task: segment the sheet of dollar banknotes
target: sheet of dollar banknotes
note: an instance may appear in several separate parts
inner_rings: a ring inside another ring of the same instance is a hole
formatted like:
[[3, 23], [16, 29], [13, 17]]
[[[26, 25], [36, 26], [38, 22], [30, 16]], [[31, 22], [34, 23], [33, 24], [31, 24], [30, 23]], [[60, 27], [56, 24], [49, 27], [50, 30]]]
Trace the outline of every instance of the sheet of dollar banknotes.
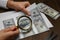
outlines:
[[[53, 27], [53, 26], [46, 16], [44, 15], [46, 14], [42, 13], [40, 8], [41, 8], [40, 4], [41, 6], [40, 2], [39, 4], [33, 3], [33, 4], [26, 8], [29, 12], [30, 10], [31, 16], [29, 16], [32, 20], [32, 29], [29, 33], [25, 34], [22, 33], [20, 28], [20, 33], [18, 38], [17, 39], [17, 40], [25, 38], [33, 35], [41, 33], [47, 31], [52, 27]], [[19, 16], [26, 15], [22, 12], [10, 11], [2, 13], [0, 15], [0, 30], [10, 27], [12, 27], [14, 25], [18, 26], [17, 25], [17, 20]], [[40, 6], [40, 7], [39, 8], [39, 6]], [[56, 12], [56, 11], [55, 10], [55, 12]]]
[[59, 16], [60, 18], [60, 12], [59, 12], [56, 10], [55, 10], [47, 5], [43, 3], [36, 4], [38, 5], [38, 9], [41, 13], [42, 12], [47, 15], [56, 20]]

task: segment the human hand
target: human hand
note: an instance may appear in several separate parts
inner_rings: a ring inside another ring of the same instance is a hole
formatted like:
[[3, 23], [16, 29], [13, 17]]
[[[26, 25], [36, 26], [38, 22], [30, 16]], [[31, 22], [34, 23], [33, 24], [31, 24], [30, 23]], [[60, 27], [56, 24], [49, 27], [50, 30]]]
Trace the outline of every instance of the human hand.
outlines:
[[29, 11], [25, 8], [27, 7], [31, 4], [27, 1], [23, 2], [17, 2], [10, 0], [8, 0], [7, 7], [10, 8], [15, 9], [13, 10], [20, 11], [21, 10], [22, 11], [28, 15], [30, 15]]
[[0, 30], [0, 40], [12, 40], [19, 34], [19, 30], [17, 29], [18, 28], [14, 26], [3, 30]]

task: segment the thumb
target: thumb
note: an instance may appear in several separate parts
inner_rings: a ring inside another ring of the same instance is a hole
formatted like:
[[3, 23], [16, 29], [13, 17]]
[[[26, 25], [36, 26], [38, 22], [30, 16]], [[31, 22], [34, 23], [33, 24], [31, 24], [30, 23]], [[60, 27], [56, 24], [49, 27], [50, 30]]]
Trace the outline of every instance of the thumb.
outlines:
[[12, 26], [3, 30], [5, 32], [12, 31], [18, 28], [16, 26]]
[[19, 34], [19, 29], [15, 29], [17, 30], [7, 32], [7, 34], [6, 32], [7, 36], [15, 36]]

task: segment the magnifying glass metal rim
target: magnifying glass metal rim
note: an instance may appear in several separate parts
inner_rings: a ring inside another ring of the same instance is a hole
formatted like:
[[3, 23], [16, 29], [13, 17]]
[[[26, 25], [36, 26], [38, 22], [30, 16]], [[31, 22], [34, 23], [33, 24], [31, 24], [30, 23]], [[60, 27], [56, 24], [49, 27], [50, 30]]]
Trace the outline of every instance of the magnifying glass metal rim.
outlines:
[[[32, 29], [32, 21], [30, 17], [26, 16], [20, 16], [17, 21], [18, 28], [20, 28], [22, 30], [27, 31], [23, 33], [27, 33], [31, 31]], [[19, 26], [19, 20], [22, 18], [25, 17], [29, 19], [31, 23], [30, 27], [27, 29], [25, 29]]]

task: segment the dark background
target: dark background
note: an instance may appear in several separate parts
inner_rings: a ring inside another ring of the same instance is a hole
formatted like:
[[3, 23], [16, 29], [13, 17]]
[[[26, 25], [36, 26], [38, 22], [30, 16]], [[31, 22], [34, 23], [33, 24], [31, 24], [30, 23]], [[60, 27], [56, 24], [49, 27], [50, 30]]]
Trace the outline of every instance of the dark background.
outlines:
[[[53, 32], [59, 36], [54, 40], [60, 40], [60, 17], [56, 20], [53, 19], [48, 16], [47, 15], [48, 18], [54, 26], [54, 27], [49, 30], [49, 31], [36, 35], [26, 38], [22, 39], [23, 40], [44, 40], [48, 35], [51, 31], [55, 31]], [[19, 1], [29, 1], [31, 4], [35, 2], [36, 3], [38, 3], [42, 2], [48, 5], [56, 10], [60, 12], [60, 0], [18, 0]], [[1, 12], [10, 11], [12, 9], [7, 10], [7, 9], [0, 8], [0, 14]], [[18, 1], [16, 0], [14, 0], [16, 1]]]

